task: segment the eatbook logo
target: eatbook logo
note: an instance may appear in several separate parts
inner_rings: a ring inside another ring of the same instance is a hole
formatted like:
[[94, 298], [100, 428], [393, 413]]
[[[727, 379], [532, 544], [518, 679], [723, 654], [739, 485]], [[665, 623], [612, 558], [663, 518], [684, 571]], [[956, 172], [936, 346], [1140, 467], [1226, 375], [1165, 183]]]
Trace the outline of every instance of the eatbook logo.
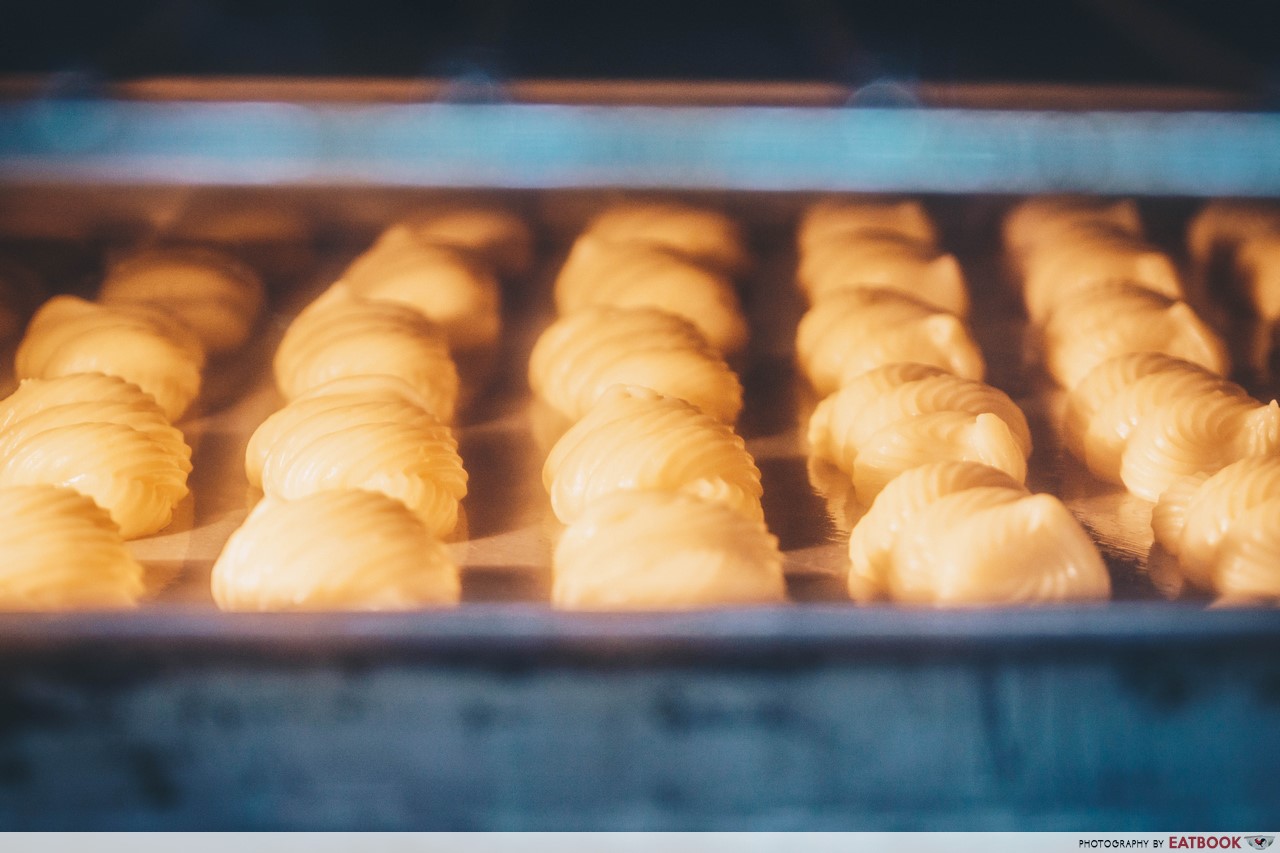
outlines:
[[1264, 850], [1270, 847], [1274, 843], [1275, 836], [1251, 836], [1247, 838], [1249, 846], [1257, 850]]

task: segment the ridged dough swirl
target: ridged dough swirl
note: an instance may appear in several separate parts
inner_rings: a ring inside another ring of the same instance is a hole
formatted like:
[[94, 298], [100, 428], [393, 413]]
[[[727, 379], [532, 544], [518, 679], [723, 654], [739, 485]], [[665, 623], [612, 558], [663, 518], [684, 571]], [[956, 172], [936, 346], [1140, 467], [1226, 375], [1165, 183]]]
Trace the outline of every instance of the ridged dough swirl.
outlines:
[[1139, 211], [1132, 200], [1112, 200], [1081, 196], [1037, 196], [1021, 202], [1010, 211], [1003, 223], [1003, 240], [1007, 251], [1021, 272], [1029, 258], [1042, 248], [1070, 242], [1081, 235], [1100, 234], [1118, 234], [1140, 240], [1143, 232]]
[[171, 313], [193, 330], [207, 353], [225, 353], [236, 350], [245, 343], [261, 312], [264, 299], [264, 285], [255, 273], [231, 257], [208, 249], [174, 248], [141, 252], [112, 266], [98, 291], [99, 302], [110, 305], [143, 305]]
[[1103, 231], [1082, 233], [1060, 243], [1039, 248], [1028, 261], [1023, 284], [1023, 296], [1028, 315], [1036, 323], [1044, 323], [1067, 301], [1102, 284], [1114, 282], [1132, 282], [1172, 300], [1179, 300], [1185, 295], [1181, 279], [1171, 258], [1148, 244], [1121, 233]]
[[1132, 352], [1160, 352], [1197, 364], [1214, 373], [1225, 374], [1230, 371], [1230, 362], [1224, 342], [1185, 302], [1175, 301], [1136, 284], [1115, 283], [1084, 290], [1061, 304], [1043, 329], [1043, 345], [1050, 374], [1064, 387], [1073, 388], [1098, 364], [1110, 358]]
[[874, 442], [876, 434], [914, 417], [939, 412], [954, 412], [974, 416], [985, 413], [995, 414], [1005, 423], [1024, 458], [1030, 455], [1032, 448], [1031, 438], [1025, 415], [1002, 391], [984, 383], [954, 376], [936, 367], [911, 363], [899, 363], [874, 370], [855, 378], [842, 389], [819, 403], [810, 419], [808, 437], [811, 453], [832, 462], [847, 472], [855, 471], [859, 449]]
[[170, 523], [175, 505], [189, 493], [186, 482], [190, 465], [145, 432], [120, 423], [84, 422], [50, 427], [14, 442], [0, 461], [0, 485], [23, 485], [46, 484], [72, 488], [91, 498], [109, 513], [125, 539], [135, 538], [159, 531]]
[[73, 490], [45, 484], [0, 486], [0, 555], [0, 610], [34, 611], [133, 608], [144, 591], [142, 566], [131, 556], [113, 520], [92, 499]]
[[830, 241], [840, 241], [869, 234], [887, 234], [910, 239], [929, 246], [937, 245], [937, 233], [931, 218], [919, 201], [907, 199], [889, 199], [870, 197], [833, 197], [816, 202], [808, 207], [800, 222], [797, 240], [799, 253], [802, 257], [818, 246]]
[[1034, 604], [1107, 599], [1110, 595], [1110, 576], [1093, 542], [1060, 500], [1049, 494], [1028, 495], [1006, 488], [974, 488], [943, 497], [923, 509], [904, 526], [894, 546], [889, 584], [895, 602], [933, 606], [972, 606], [992, 604]]
[[[0, 481], [63, 484], [90, 495], [110, 512], [128, 539], [154, 532], [169, 524], [173, 508], [187, 493], [186, 479], [191, 469], [191, 450], [180, 431], [172, 426], [152, 396], [126, 380], [102, 374], [73, 374], [65, 377], [23, 380], [16, 392], [0, 403]], [[76, 440], [95, 441], [115, 440], [119, 458], [99, 447], [75, 447]], [[110, 425], [120, 429], [99, 431], [94, 427]]]
[[967, 316], [970, 307], [966, 282], [960, 264], [954, 255], [942, 253], [931, 244], [890, 233], [869, 232], [851, 234], [817, 243], [801, 253], [797, 274], [797, 281], [812, 303], [842, 290], [864, 288], [881, 288], [902, 293], [959, 316]]
[[897, 362], [915, 362], [935, 366], [965, 378], [981, 380], [985, 372], [985, 360], [961, 318], [910, 297], [881, 289], [842, 290], [829, 295], [809, 310], [801, 320], [797, 332], [797, 359], [816, 391], [824, 395], [832, 393], [860, 374]]
[[402, 234], [409, 234], [421, 242], [463, 250], [482, 260], [501, 275], [513, 277], [526, 274], [534, 263], [534, 238], [529, 226], [519, 215], [500, 208], [468, 205], [458, 205], [411, 213], [386, 230], [378, 242], [399, 240]]
[[889, 483], [851, 533], [849, 589], [856, 601], [886, 598], [899, 602], [936, 606], [1029, 603], [1105, 598], [1110, 592], [1109, 576], [1094, 544], [1060, 501], [1049, 495], [1032, 495], [1008, 475], [979, 463], [950, 461], [914, 467]]
[[733, 276], [740, 275], [751, 263], [745, 242], [738, 226], [730, 217], [716, 211], [675, 202], [654, 201], [615, 204], [597, 215], [588, 225], [584, 232], [604, 241], [644, 243], [669, 249]]
[[1230, 596], [1257, 597], [1280, 597], [1280, 562], [1274, 559], [1280, 549], [1280, 456], [1246, 458], [1227, 466], [1212, 475], [1200, 474], [1181, 479], [1165, 491], [1153, 512], [1152, 525], [1158, 544], [1177, 557], [1180, 570], [1196, 586]]
[[241, 527], [232, 534], [212, 570], [212, 593], [220, 609], [236, 611], [348, 610], [403, 610], [455, 604], [460, 596], [459, 572], [446, 550], [420, 518], [399, 501], [375, 492], [346, 489], [320, 492], [288, 501], [267, 499], [258, 504]]
[[1211, 473], [1240, 458], [1280, 453], [1280, 404], [1264, 404], [1248, 395], [1241, 387], [1189, 362], [1153, 353], [1130, 353], [1102, 362], [1069, 394], [1065, 428], [1068, 447], [1085, 461], [1096, 476], [1125, 485], [1134, 494], [1154, 502], [1177, 478], [1196, 473]]
[[73, 296], [61, 295], [48, 300], [33, 317], [14, 360], [18, 378], [50, 378], [79, 373], [103, 373], [121, 377], [153, 396], [170, 420], [177, 421], [199, 394], [205, 353], [189, 328], [163, 311], [140, 305], [99, 305]]
[[754, 520], [763, 522], [761, 476], [743, 441], [729, 427], [682, 400], [635, 386], [614, 386], [553, 447], [545, 463], [542, 476], [556, 516], [563, 523], [572, 524], [597, 500], [617, 490], [655, 490], [690, 493], [725, 505]]
[[423, 408], [393, 394], [366, 392], [352, 392], [303, 396], [274, 413], [255, 430], [248, 443], [245, 456], [245, 472], [250, 485], [260, 489], [262, 485], [262, 473], [270, 456], [279, 449], [304, 443], [327, 431], [335, 431], [349, 426], [392, 421], [434, 428], [442, 426], [437, 419]]
[[446, 536], [457, 526], [459, 501], [466, 495], [467, 476], [457, 452], [457, 444], [449, 429], [424, 412], [411, 420], [361, 420], [364, 411], [348, 413], [330, 410], [296, 422], [269, 451], [262, 472], [262, 489], [268, 498], [294, 500], [319, 492], [336, 489], [360, 489], [381, 492], [399, 500], [409, 507], [435, 536]]
[[785, 600], [785, 586], [777, 540], [762, 524], [719, 503], [676, 492], [626, 491], [605, 495], [592, 502], [578, 519], [566, 529], [554, 552], [552, 602], [556, 607], [588, 610], [671, 609], [773, 603]]
[[432, 413], [447, 423], [453, 419], [459, 392], [459, 376], [446, 342], [438, 327], [410, 308], [343, 295], [336, 286], [301, 313], [289, 327], [275, 355], [274, 368], [277, 385], [289, 401], [333, 380], [368, 375], [388, 375], [404, 380], [429, 403]]
[[694, 326], [684, 319], [656, 309], [591, 306], [555, 321], [539, 338], [530, 357], [529, 381], [536, 394], [567, 419], [578, 420], [615, 384], [637, 385], [686, 400], [721, 422], [734, 423], [742, 407], [742, 389], [739, 379]]
[[423, 241], [407, 231], [391, 231], [400, 238], [385, 237], [351, 263], [339, 279], [346, 289], [337, 291], [366, 299], [403, 305], [416, 311], [440, 327], [453, 351], [488, 349], [495, 346], [501, 331], [501, 299], [498, 281], [485, 264], [456, 249]]
[[566, 314], [590, 305], [657, 308], [682, 317], [695, 325], [711, 345], [726, 355], [738, 353], [745, 347], [748, 336], [747, 324], [733, 283], [722, 272], [699, 264], [669, 249], [644, 243], [605, 241], [587, 234], [576, 241], [556, 279], [555, 296], [558, 312]]

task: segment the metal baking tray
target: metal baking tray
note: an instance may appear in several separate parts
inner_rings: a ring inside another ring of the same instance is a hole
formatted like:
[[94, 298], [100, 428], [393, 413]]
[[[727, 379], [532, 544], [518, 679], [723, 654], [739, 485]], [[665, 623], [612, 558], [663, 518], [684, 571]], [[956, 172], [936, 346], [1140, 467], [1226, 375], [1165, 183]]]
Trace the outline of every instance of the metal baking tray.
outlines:
[[[154, 597], [137, 613], [0, 617], [0, 826], [439, 828], [663, 827], [848, 828], [1163, 828], [1264, 823], [1278, 798], [1269, 777], [1280, 751], [1280, 614], [1261, 608], [1212, 608], [1148, 566], [1147, 506], [1090, 480], [1058, 447], [1049, 425], [1053, 396], [1025, 357], [1022, 320], [1000, 276], [994, 228], [1012, 193], [1067, 190], [1139, 195], [1157, 240], [1173, 251], [1195, 196], [1280, 194], [1280, 122], [1196, 97], [1191, 112], [1134, 110], [1132, 93], [1108, 110], [1018, 109], [1006, 92], [991, 110], [972, 92], [964, 106], [861, 106], [856, 92], [704, 92], [711, 105], [623, 103], [607, 87], [571, 97], [457, 103], [454, 90], [390, 89], [373, 102], [360, 87], [235, 86], [168, 82], [86, 99], [59, 94], [0, 103], [0, 248], [40, 271], [55, 290], [86, 289], [109, 254], [185, 232], [219, 210], [274, 210], [300, 227], [242, 248], [269, 276], [274, 310], [255, 347], [213, 372], [206, 414], [184, 425], [196, 449], [192, 499], [172, 530], [135, 546], [155, 581]], [[208, 594], [208, 567], [250, 504], [239, 461], [249, 433], [276, 405], [268, 359], [288, 317], [401, 210], [446, 198], [491, 199], [527, 214], [542, 236], [540, 271], [508, 287], [504, 368], [462, 422], [460, 447], [472, 478], [463, 539], [452, 546], [466, 568], [460, 609], [401, 615], [231, 615], [215, 612]], [[739, 427], [764, 474], [766, 518], [785, 548], [792, 604], [779, 607], [603, 616], [554, 612], [546, 603], [552, 526], [538, 474], [544, 452], [530, 423], [523, 367], [534, 336], [549, 319], [548, 283], [570, 239], [593, 209], [614, 198], [650, 192], [723, 207], [746, 225], [760, 262], [743, 288], [756, 339], [745, 372], [748, 406]], [[801, 306], [790, 288], [794, 218], [814, 193], [834, 189], [923, 194], [972, 282], [976, 331], [996, 383], [1029, 411], [1037, 444], [1030, 485], [1061, 495], [1097, 536], [1114, 574], [1117, 599], [1107, 605], [951, 612], [855, 607], [843, 598], [841, 527], [810, 483], [798, 428], [808, 402], [791, 366], [791, 343]]]

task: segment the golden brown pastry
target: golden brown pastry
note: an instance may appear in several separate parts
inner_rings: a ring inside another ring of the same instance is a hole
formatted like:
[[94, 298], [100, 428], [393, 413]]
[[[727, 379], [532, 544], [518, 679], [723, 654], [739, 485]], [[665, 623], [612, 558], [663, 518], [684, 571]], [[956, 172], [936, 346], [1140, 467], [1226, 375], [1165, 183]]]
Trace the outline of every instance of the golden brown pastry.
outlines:
[[943, 497], [920, 510], [901, 530], [894, 545], [888, 583], [891, 599], [903, 603], [933, 606], [976, 606], [994, 604], [1036, 604], [1107, 599], [1110, 595], [1110, 576], [1092, 540], [1058, 498], [1047, 494], [1028, 495], [1009, 488], [973, 488]]
[[1047, 323], [1060, 306], [1088, 292], [1096, 292], [1099, 285], [1123, 283], [1143, 288], [1171, 300], [1181, 300], [1184, 295], [1181, 279], [1171, 258], [1142, 241], [1123, 233], [1111, 231], [1091, 231], [1073, 236], [1068, 240], [1043, 246], [1027, 259], [1021, 290], [1028, 315], [1037, 324]]
[[1141, 352], [1121, 355], [1102, 362], [1068, 393], [1063, 433], [1068, 449], [1098, 477], [1120, 483], [1121, 456], [1134, 429], [1143, 417], [1172, 401], [1185, 398], [1199, 399], [1211, 394], [1223, 393], [1247, 396], [1243, 388], [1198, 365], [1160, 353]]
[[1004, 220], [1003, 235], [1005, 248], [1020, 271], [1025, 271], [1025, 264], [1029, 257], [1044, 247], [1071, 243], [1081, 235], [1117, 233], [1136, 239], [1142, 239], [1143, 230], [1138, 209], [1132, 200], [1120, 201], [1081, 196], [1041, 196], [1027, 199], [1013, 208]]
[[180, 432], [172, 427], [153, 397], [132, 383], [118, 377], [99, 373], [80, 373], [49, 379], [27, 379], [22, 381], [14, 393], [0, 401], [0, 434], [17, 425], [51, 410], [93, 415], [93, 411], [80, 408], [84, 406], [123, 407], [129, 412], [129, 425], [141, 429], [183, 458], [189, 459], [191, 452]]
[[1272, 598], [1280, 596], [1280, 561], [1276, 560], [1280, 539], [1280, 456], [1244, 458], [1211, 475], [1202, 473], [1181, 479], [1169, 487], [1162, 495], [1151, 517], [1157, 543], [1177, 557], [1180, 570], [1194, 585], [1226, 596]]
[[810, 419], [808, 438], [811, 453], [836, 465], [847, 472], [855, 471], [859, 449], [874, 442], [877, 434], [908, 419], [938, 412], [951, 412], [974, 416], [991, 412], [1006, 424], [1024, 459], [1030, 455], [1032, 448], [1030, 432], [1024, 414], [1003, 391], [981, 382], [961, 378], [927, 365], [904, 363], [877, 369], [857, 377], [839, 391], [819, 403]]
[[1113, 357], [1133, 352], [1160, 352], [1197, 364], [1215, 373], [1224, 374], [1230, 371], [1230, 362], [1224, 342], [1185, 302], [1175, 301], [1137, 285], [1116, 283], [1085, 290], [1060, 304], [1043, 329], [1043, 347], [1049, 372], [1064, 387], [1073, 388], [1097, 365]]
[[926, 463], [950, 460], [981, 462], [1006, 472], [1018, 482], [1025, 482], [1027, 467], [1024, 452], [1016, 436], [1004, 420], [991, 412], [972, 415], [963, 412], [941, 411], [910, 417], [889, 425], [874, 433], [858, 447], [852, 461], [852, 477], [857, 499], [866, 505], [893, 479], [903, 472]]
[[1237, 519], [1219, 547], [1216, 574], [1217, 587], [1222, 595], [1234, 598], [1275, 600], [1280, 597], [1280, 579], [1275, 568], [1280, 565], [1280, 500], [1272, 500], [1252, 508]]
[[123, 378], [153, 396], [170, 420], [178, 420], [199, 393], [205, 353], [188, 327], [161, 311], [137, 305], [102, 306], [70, 295], [50, 298], [33, 317], [15, 357], [17, 378], [51, 378], [80, 373], [103, 373]]
[[[190, 472], [191, 448], [186, 444], [183, 434], [169, 423], [150, 396], [139, 391], [140, 401], [127, 401], [93, 400], [46, 406], [17, 420], [0, 430], [0, 458], [4, 458], [13, 450], [34, 436], [52, 428], [88, 423], [112, 423], [125, 425], [143, 433], [151, 439], [186, 473]], [[59, 382], [72, 376], [53, 380], [25, 380], [20, 389], [32, 393], [38, 391], [40, 384]]]
[[559, 313], [570, 313], [589, 305], [611, 305], [617, 307], [651, 307], [681, 316], [698, 327], [711, 345], [726, 355], [738, 353], [745, 348], [748, 336], [747, 324], [734, 286], [724, 274], [696, 263], [662, 247], [649, 244], [605, 241], [588, 234], [577, 239], [555, 281], [555, 298]]
[[584, 232], [604, 241], [645, 243], [670, 249], [698, 262], [723, 271], [732, 276], [746, 271], [750, 261], [743, 237], [737, 225], [729, 217], [714, 211], [674, 202], [632, 202], [614, 205], [601, 213], [588, 224]]
[[1280, 406], [1255, 401], [1242, 388], [1188, 362], [1157, 354], [1131, 353], [1100, 363], [1069, 395], [1065, 429], [1068, 447], [1085, 461], [1095, 475], [1113, 482], [1121, 482], [1134, 494], [1153, 501], [1178, 478], [1197, 473], [1211, 473], [1244, 456], [1265, 455], [1280, 451]]
[[888, 594], [888, 580], [892, 566], [892, 551], [900, 530], [925, 507], [945, 496], [968, 489], [987, 487], [1002, 488], [1024, 494], [1030, 494], [1021, 483], [1002, 471], [977, 462], [957, 461], [931, 462], [911, 469], [892, 480], [880, 493], [851, 531], [848, 548], [850, 563], [848, 586], [851, 597], [857, 601], [871, 601], [885, 598]]
[[849, 196], [829, 198], [812, 204], [802, 217], [798, 233], [798, 248], [802, 257], [819, 245], [831, 240], [841, 241], [851, 236], [861, 236], [868, 233], [897, 235], [930, 246], [937, 245], [937, 234], [931, 219], [921, 203], [915, 200]]
[[264, 500], [255, 507], [241, 528], [232, 534], [212, 570], [212, 594], [220, 609], [236, 611], [339, 610], [403, 610], [455, 604], [460, 596], [459, 572], [444, 547], [420, 518], [398, 501], [375, 492], [349, 489], [319, 492], [292, 501]]
[[261, 486], [267, 497], [291, 500], [334, 489], [362, 489], [381, 492], [397, 499], [410, 508], [434, 536], [447, 536], [457, 526], [459, 501], [466, 495], [467, 476], [457, 451], [457, 444], [449, 429], [424, 411], [411, 418], [383, 419], [370, 408], [308, 412], [291, 422], [267, 451], [261, 475]]
[[0, 486], [45, 484], [72, 488], [89, 497], [108, 512], [124, 538], [131, 539], [155, 533], [171, 523], [174, 508], [188, 493], [187, 474], [191, 466], [145, 432], [120, 423], [84, 422], [50, 427], [13, 442], [0, 462]]
[[134, 607], [143, 591], [143, 569], [130, 554], [110, 516], [90, 499], [73, 490], [49, 485], [0, 486], [0, 555], [0, 610], [40, 611]]
[[592, 502], [578, 519], [568, 527], [554, 552], [552, 603], [560, 608], [593, 610], [674, 609], [781, 602], [786, 598], [781, 556], [776, 540], [759, 520], [753, 520], [717, 502], [675, 492], [625, 491], [606, 495]]
[[194, 331], [205, 351], [214, 354], [228, 353], [241, 347], [246, 341], [262, 310], [264, 295], [262, 282], [254, 272], [228, 255], [204, 249], [157, 249], [138, 253], [112, 266], [99, 290], [99, 301], [108, 305], [140, 305], [169, 312]]
[[403, 401], [425, 411], [432, 412], [433, 401], [404, 379], [398, 376], [387, 374], [360, 374], [340, 377], [320, 384], [295, 398], [301, 400], [334, 395], [357, 395], [362, 397], [393, 398]]
[[969, 303], [966, 282], [958, 260], [953, 255], [942, 253], [930, 244], [892, 234], [853, 234], [819, 243], [801, 255], [796, 279], [811, 302], [820, 300], [832, 293], [851, 288], [882, 288], [902, 293], [959, 316], [968, 315]]
[[289, 327], [274, 357], [275, 380], [285, 398], [291, 400], [332, 381], [351, 377], [384, 375], [401, 378], [430, 404], [430, 411], [446, 423], [452, 420], [457, 403], [459, 387], [458, 373], [440, 328], [409, 308], [400, 305], [361, 299], [344, 293], [337, 285], [301, 313]]
[[831, 294], [809, 310], [800, 321], [797, 336], [797, 358], [804, 372], [819, 393], [825, 395], [832, 393], [862, 373], [896, 362], [915, 362], [939, 367], [964, 378], [982, 380], [986, 364], [962, 319], [908, 296], [885, 290], [847, 290]]
[[688, 493], [723, 504], [756, 521], [762, 521], [760, 473], [741, 438], [728, 427], [687, 402], [636, 386], [613, 386], [554, 446], [543, 467], [543, 480], [557, 518], [566, 525], [574, 522], [599, 498], [617, 491], [648, 490]]
[[657, 309], [592, 306], [562, 318], [549, 327], [538, 340], [530, 357], [529, 378], [534, 392], [564, 417], [577, 421], [614, 385], [636, 385], [653, 389], [661, 394], [682, 398], [723, 423], [733, 423], [742, 408], [742, 388], [737, 376], [690, 322]]
[[1005, 474], [971, 462], [940, 462], [911, 469], [891, 482], [855, 527], [850, 539], [850, 594], [857, 600], [888, 599], [904, 603], [935, 606], [1043, 603], [1106, 598], [1110, 592], [1109, 576], [1094, 544], [1060, 501], [1048, 494], [1032, 495]]
[[329, 393], [317, 395], [304, 395], [273, 414], [255, 430], [246, 448], [245, 464], [246, 476], [251, 486], [262, 488], [262, 473], [270, 456], [279, 449], [287, 447], [295, 449], [321, 435], [354, 426], [390, 422], [402, 423], [428, 428], [448, 429], [422, 407], [394, 394], [362, 393]]
[[1183, 476], [1199, 473], [1213, 473], [1241, 458], [1280, 453], [1280, 406], [1274, 401], [1264, 404], [1250, 397], [1229, 393], [1215, 392], [1200, 397], [1179, 399], [1164, 403], [1140, 418], [1125, 446], [1121, 461], [1120, 479], [1131, 493], [1155, 502], [1166, 489]]
[[516, 214], [499, 208], [466, 205], [445, 207], [417, 212], [406, 217], [386, 231], [379, 242], [397, 240], [397, 232], [408, 233], [421, 242], [464, 250], [479, 258], [500, 274], [509, 277], [524, 276], [532, 268], [534, 257], [533, 235], [527, 223]]
[[385, 238], [354, 261], [339, 280], [346, 287], [337, 291], [371, 300], [398, 303], [416, 311], [442, 328], [452, 351], [487, 349], [495, 346], [501, 331], [501, 302], [498, 282], [486, 265], [451, 247], [431, 244], [407, 234], [403, 239], [393, 240]]

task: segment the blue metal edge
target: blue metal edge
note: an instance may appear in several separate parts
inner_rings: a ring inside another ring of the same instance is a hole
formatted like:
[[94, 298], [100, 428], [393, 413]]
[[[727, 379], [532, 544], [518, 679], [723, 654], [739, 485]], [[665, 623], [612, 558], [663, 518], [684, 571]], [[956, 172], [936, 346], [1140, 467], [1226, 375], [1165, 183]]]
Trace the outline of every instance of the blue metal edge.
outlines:
[[0, 657], [36, 650], [139, 644], [153, 648], [262, 649], [288, 655], [368, 650], [419, 654], [558, 653], [592, 656], [629, 652], [671, 654], [676, 657], [750, 657], [769, 652], [820, 652], [827, 655], [874, 649], [980, 651], [1008, 649], [1119, 647], [1255, 646], [1280, 650], [1280, 611], [1268, 608], [1205, 609], [1196, 605], [1161, 602], [1124, 602], [1095, 605], [936, 611], [881, 607], [859, 608], [836, 605], [714, 609], [676, 613], [568, 613], [533, 604], [468, 604], [458, 609], [409, 613], [224, 614], [183, 608], [127, 613], [0, 615]]
[[860, 107], [678, 107], [518, 104], [335, 104], [45, 99], [0, 103], [0, 182], [103, 182], [119, 184], [440, 186], [449, 187], [549, 188], [618, 186], [687, 189], [1026, 193], [1056, 191], [1198, 196], [1280, 196], [1280, 115], [1270, 113], [1101, 111], [1079, 112]]

